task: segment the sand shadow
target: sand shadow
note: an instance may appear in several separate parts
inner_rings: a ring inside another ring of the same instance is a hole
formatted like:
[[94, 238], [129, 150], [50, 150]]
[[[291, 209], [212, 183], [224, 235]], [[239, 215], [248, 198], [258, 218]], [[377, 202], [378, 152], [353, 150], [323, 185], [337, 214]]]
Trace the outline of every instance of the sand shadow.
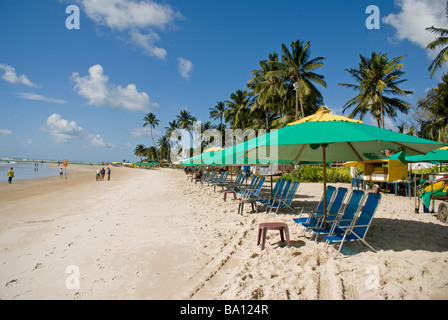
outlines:
[[444, 252], [448, 251], [448, 225], [443, 225], [435, 223], [409, 220], [382, 218], [373, 218], [372, 225], [366, 237], [366, 241], [378, 250], [391, 250], [396, 251], [415, 250], [419, 250], [435, 252]]

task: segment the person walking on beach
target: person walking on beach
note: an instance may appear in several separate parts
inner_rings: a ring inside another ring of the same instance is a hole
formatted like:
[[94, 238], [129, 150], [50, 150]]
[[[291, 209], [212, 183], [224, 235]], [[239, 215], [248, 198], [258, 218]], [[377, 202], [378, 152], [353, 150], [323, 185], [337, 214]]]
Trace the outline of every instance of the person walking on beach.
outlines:
[[14, 172], [12, 167], [8, 172], [8, 183], [12, 183], [12, 179], [14, 176]]
[[111, 171], [109, 167], [107, 168], [107, 172], [108, 182], [110, 179]]
[[104, 166], [101, 170], [101, 180], [104, 181], [105, 175], [105, 171]]
[[60, 177], [61, 179], [63, 176], [63, 170], [64, 169], [60, 168], [60, 173], [59, 171]]

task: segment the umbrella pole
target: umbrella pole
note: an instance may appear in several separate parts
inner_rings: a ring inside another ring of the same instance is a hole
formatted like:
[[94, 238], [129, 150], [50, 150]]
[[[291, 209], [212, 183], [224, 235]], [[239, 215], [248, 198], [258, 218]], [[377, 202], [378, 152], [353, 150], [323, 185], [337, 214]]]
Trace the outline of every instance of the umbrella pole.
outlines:
[[326, 224], [327, 214], [327, 206], [326, 187], [326, 148], [327, 144], [321, 144], [323, 152], [323, 191], [324, 209], [324, 228], [328, 227], [327, 226]]

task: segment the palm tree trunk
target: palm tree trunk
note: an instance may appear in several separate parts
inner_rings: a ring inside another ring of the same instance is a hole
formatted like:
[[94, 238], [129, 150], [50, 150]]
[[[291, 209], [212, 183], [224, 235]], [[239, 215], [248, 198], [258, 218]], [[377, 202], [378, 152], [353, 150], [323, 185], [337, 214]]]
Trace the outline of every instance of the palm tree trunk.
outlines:
[[381, 115], [380, 113], [381, 119], [381, 126], [383, 130], [384, 128], [384, 114], [383, 99], [381, 94], [379, 94], [380, 104], [380, 109]]
[[153, 138], [152, 127], [151, 129], [151, 136], [156, 153], [157, 159], [157, 160], [160, 166], [161, 166], [161, 165], [158, 153], [157, 148], [155, 145], [155, 143]]
[[304, 118], [305, 114], [304, 116], [303, 101], [302, 97], [299, 97], [299, 99], [301, 110], [301, 114], [302, 112], [301, 118]]
[[221, 148], [223, 145], [224, 136], [223, 132], [222, 119], [222, 114], [220, 117], [220, 122], [221, 138]]

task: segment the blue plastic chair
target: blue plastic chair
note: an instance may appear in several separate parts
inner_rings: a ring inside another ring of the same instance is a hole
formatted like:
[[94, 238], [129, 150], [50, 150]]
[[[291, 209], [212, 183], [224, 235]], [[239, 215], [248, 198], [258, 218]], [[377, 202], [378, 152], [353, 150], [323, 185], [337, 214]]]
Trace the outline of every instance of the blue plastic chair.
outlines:
[[259, 194], [264, 183], [266, 178], [264, 177], [259, 177], [258, 181], [256, 183], [253, 188], [249, 188], [249, 189], [242, 193], [242, 196], [247, 199], [252, 198], [256, 198]]
[[239, 173], [241, 174], [238, 174], [234, 182], [227, 183], [226, 186], [227, 190], [233, 190], [240, 189], [243, 185], [246, 177], [243, 173]]
[[244, 194], [246, 190], [253, 189], [255, 185], [258, 181], [260, 177], [256, 176], [254, 176], [251, 181], [251, 182], [249, 186], [243, 185], [245, 186], [241, 186], [240, 190], [237, 191], [237, 193], [242, 195]]
[[343, 227], [351, 224], [356, 216], [360, 208], [364, 198], [365, 194], [364, 190], [352, 190], [352, 191], [340, 215], [336, 216], [336, 218], [326, 222], [331, 223], [331, 226], [326, 228], [318, 227], [312, 229], [316, 237], [315, 238], [316, 242], [319, 235], [326, 235], [328, 234], [346, 232], [341, 230], [343, 229], [337, 227], [339, 226]]
[[[307, 223], [308, 223], [319, 220], [314, 218], [316, 215], [321, 214], [324, 212], [324, 200], [323, 195], [315, 211], [309, 212], [303, 212], [303, 207], [300, 213], [298, 218], [293, 219], [294, 222], [298, 224]], [[327, 186], [326, 192], [327, 204], [327, 213], [331, 204], [333, 197], [335, 194], [336, 188], [333, 186]], [[304, 214], [306, 214], [309, 216], [305, 217], [300, 217]]]
[[369, 229], [371, 225], [371, 222], [380, 202], [381, 198], [380, 194], [373, 193], [369, 193], [363, 206], [358, 217], [354, 219], [353, 223], [348, 226], [337, 226], [340, 230], [345, 232], [337, 234], [336, 230], [334, 234], [330, 234], [324, 237], [326, 240], [326, 244], [327, 248], [330, 243], [340, 242], [340, 244], [336, 256], [338, 255], [345, 241], [346, 242], [356, 242], [360, 241], [373, 251], [376, 252], [374, 248], [365, 241], [365, 238]]
[[[328, 223], [336, 219], [343, 205], [346, 196], [348, 192], [348, 188], [340, 187], [336, 189], [336, 193], [333, 200], [331, 201], [329, 209], [328, 209], [325, 221]], [[324, 214], [319, 212], [320, 213], [316, 214], [310, 222], [300, 223], [304, 228], [303, 235], [307, 230], [317, 228], [321, 228], [325, 218]]]
[[280, 208], [282, 208], [286, 207], [292, 210], [291, 206], [290, 206], [297, 190], [300, 184], [300, 182], [298, 181], [294, 181], [286, 194], [286, 196], [282, 198], [274, 200], [273, 204], [267, 206], [268, 209], [269, 207], [269, 214], [274, 208], [276, 209], [275, 213], [277, 213]]
[[285, 184], [286, 179], [279, 179], [276, 183], [272, 192], [272, 195], [270, 195], [267, 197], [261, 197], [261, 198], [257, 200], [260, 204], [265, 205], [272, 203], [273, 199], [279, 197], [283, 189], [283, 187]]

